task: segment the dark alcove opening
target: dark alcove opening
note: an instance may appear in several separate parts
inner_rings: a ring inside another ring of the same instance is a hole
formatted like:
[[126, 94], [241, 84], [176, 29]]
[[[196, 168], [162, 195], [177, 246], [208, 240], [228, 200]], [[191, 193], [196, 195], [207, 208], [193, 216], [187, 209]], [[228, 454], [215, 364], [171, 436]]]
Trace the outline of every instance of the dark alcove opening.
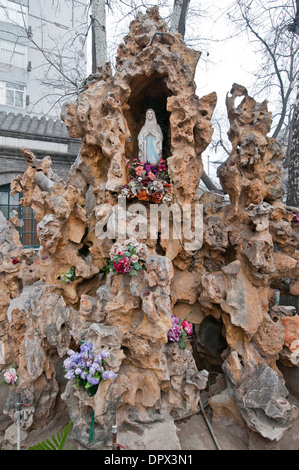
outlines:
[[205, 369], [209, 372], [221, 372], [221, 367], [223, 363], [222, 353], [228, 346], [227, 342], [223, 334], [224, 325], [221, 320], [216, 320], [213, 316], [208, 316], [199, 325], [195, 325], [195, 334], [196, 348], [193, 348], [193, 352], [197, 367], [200, 370]]
[[156, 115], [157, 121], [161, 128], [163, 135], [163, 151], [162, 158], [167, 159], [170, 154], [170, 121], [169, 123], [170, 114], [167, 110], [167, 98], [172, 95], [166, 84], [167, 76], [155, 73], [150, 76], [139, 76], [132, 80], [130, 85], [131, 89], [131, 94], [128, 101], [129, 109], [124, 109], [124, 114], [126, 118], [131, 135], [131, 140], [127, 142], [126, 149], [126, 158], [131, 160], [138, 157], [138, 135], [145, 121], [146, 112], [149, 108], [153, 109]]

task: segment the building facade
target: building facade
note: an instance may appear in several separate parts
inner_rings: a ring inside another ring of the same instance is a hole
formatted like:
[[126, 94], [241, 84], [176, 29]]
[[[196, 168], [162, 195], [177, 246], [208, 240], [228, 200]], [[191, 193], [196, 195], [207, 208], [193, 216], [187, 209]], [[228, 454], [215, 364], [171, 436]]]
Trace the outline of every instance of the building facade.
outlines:
[[75, 96], [79, 86], [86, 74], [85, 30], [87, 32], [87, 6], [85, 0], [0, 0], [0, 209], [8, 219], [12, 209], [17, 209], [24, 223], [19, 233], [24, 246], [38, 246], [39, 242], [36, 236], [35, 221], [31, 208], [22, 208], [18, 202], [18, 196], [10, 196], [10, 184], [13, 178], [25, 171], [25, 164], [21, 151], [22, 146], [26, 147], [41, 158], [46, 155], [52, 157], [53, 169], [62, 179], [66, 179], [69, 169], [76, 158], [80, 147], [80, 139], [70, 139], [63, 122], [59, 118], [62, 102], [69, 101]]

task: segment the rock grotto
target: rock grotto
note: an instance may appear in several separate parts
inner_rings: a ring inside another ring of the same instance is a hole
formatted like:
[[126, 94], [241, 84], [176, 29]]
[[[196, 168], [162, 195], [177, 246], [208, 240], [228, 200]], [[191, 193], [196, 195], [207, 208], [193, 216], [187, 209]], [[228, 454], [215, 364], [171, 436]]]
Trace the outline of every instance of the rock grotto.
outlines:
[[[54, 174], [49, 156], [39, 160], [28, 148], [21, 149], [28, 169], [12, 183], [12, 194], [22, 193], [21, 205], [32, 207], [38, 224], [39, 251], [27, 250], [20, 243], [18, 233], [19, 222], [15, 212], [7, 222], [0, 212], [0, 305], [0, 360], [2, 372], [12, 366], [17, 370], [18, 382], [7, 389], [1, 425], [2, 446], [9, 441], [9, 434], [15, 429], [17, 396], [27, 405], [21, 411], [22, 440], [30, 431], [48, 424], [57, 413], [67, 410], [73, 424], [72, 437], [82, 449], [102, 449], [110, 443], [112, 426], [116, 422], [119, 429], [140, 433], [150, 424], [168, 422], [198, 410], [201, 391], [205, 389], [211, 376], [216, 376], [214, 392], [208, 399], [214, 417], [234, 417], [265, 438], [278, 441], [298, 417], [298, 409], [287, 401], [288, 392], [278, 361], [293, 369], [299, 364], [299, 319], [296, 308], [280, 305], [277, 294], [299, 296], [299, 230], [293, 220], [295, 209], [283, 205], [283, 154], [278, 142], [268, 136], [272, 119], [266, 102], [257, 103], [242, 85], [234, 84], [226, 97], [232, 150], [229, 158], [217, 169], [223, 192], [206, 191], [200, 197], [198, 188], [203, 172], [201, 155], [211, 141], [213, 130], [211, 121], [217, 98], [215, 91], [201, 98], [197, 97], [194, 76], [200, 54], [188, 48], [178, 33], [169, 33], [156, 7], [137, 15], [117, 52], [115, 73], [108, 63], [85, 81], [77, 102], [64, 105], [61, 114], [71, 137], [83, 139], [80, 151], [65, 183]], [[76, 385], [76, 373], [66, 378], [64, 367], [82, 345], [92, 348], [95, 357], [101, 357], [108, 378], [95, 385], [95, 393]], [[151, 146], [153, 160], [146, 166], [139, 158], [139, 136], [148, 109], [153, 109], [162, 134], [162, 158], [154, 144], [154, 131], [142, 142]], [[154, 227], [148, 221], [159, 206], [165, 211]], [[176, 229], [181, 229], [187, 218], [191, 226], [177, 236]], [[169, 238], [163, 232], [166, 218], [170, 226]], [[134, 269], [122, 257], [124, 251], [134, 263]], [[22, 295], [23, 286], [33, 286], [27, 296]], [[90, 440], [90, 422], [94, 420], [94, 435]], [[196, 232], [202, 243], [191, 244]], [[179, 332], [175, 339], [170, 334], [176, 327]], [[186, 215], [177, 222], [179, 211]], [[198, 207], [202, 218], [195, 219]]]

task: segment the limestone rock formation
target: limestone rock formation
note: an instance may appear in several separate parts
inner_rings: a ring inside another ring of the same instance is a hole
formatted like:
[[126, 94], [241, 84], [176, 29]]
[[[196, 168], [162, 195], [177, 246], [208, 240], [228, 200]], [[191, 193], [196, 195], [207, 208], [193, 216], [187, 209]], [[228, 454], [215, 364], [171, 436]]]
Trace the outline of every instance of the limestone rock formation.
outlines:
[[[71, 136], [82, 137], [81, 150], [65, 184], [54, 174], [48, 156], [39, 161], [29, 149], [22, 149], [27, 167], [25, 174], [15, 179], [12, 185], [12, 193], [22, 192], [21, 205], [32, 207], [38, 224], [37, 229], [41, 245], [37, 265], [39, 287], [31, 292], [28, 299], [13, 310], [8, 336], [15, 344], [14, 357], [19, 376], [18, 386], [8, 397], [5, 413], [13, 418], [16, 393], [20, 392], [29, 407], [22, 411], [22, 428], [27, 430], [49, 420], [59, 396], [59, 390], [66, 385], [57, 366], [71, 348], [78, 348], [82, 341], [92, 343], [96, 354], [105, 349], [111, 354], [107, 364], [117, 376], [114, 381], [101, 381], [96, 394], [90, 397], [82, 388], [76, 389], [74, 379], [68, 382], [62, 397], [66, 404], [73, 422], [73, 433], [82, 448], [103, 448], [110, 438], [112, 421], [116, 419], [122, 429], [138, 429], [141, 433], [146, 424], [164, 421], [198, 409], [199, 391], [205, 388], [208, 377], [206, 370], [198, 371], [188, 340], [184, 349], [168, 340], [168, 333], [172, 326], [172, 311], [177, 300], [196, 303], [196, 295], [191, 289], [188, 295], [184, 293], [178, 271], [174, 272], [174, 266], [186, 263], [184, 250], [179, 241], [159, 238], [160, 223], [155, 229], [157, 237], [145, 240], [150, 254], [145, 261], [146, 271], [139, 272], [137, 276], [106, 274], [100, 272], [107, 264], [115, 239], [100, 236], [100, 228], [114, 228], [119, 219], [118, 192], [127, 183], [126, 160], [138, 154], [137, 138], [147, 106], [154, 106], [162, 125], [164, 142], [163, 158], [167, 158], [173, 196], [179, 207], [188, 202], [193, 208], [198, 201], [197, 187], [202, 173], [201, 153], [210, 142], [212, 133], [211, 116], [216, 103], [215, 93], [201, 99], [195, 95], [194, 71], [199, 55], [188, 49], [179, 35], [167, 33], [165, 24], [154, 7], [146, 16], [138, 15], [118, 52], [116, 71], [113, 76], [108, 65], [100, 70], [97, 78], [84, 86], [77, 103], [66, 105], [61, 113]], [[144, 203], [144, 217], [135, 217], [131, 203], [125, 203], [124, 212], [128, 227], [149, 220], [150, 206]], [[95, 423], [93, 440], [89, 443], [87, 430], [93, 413]], [[198, 286], [197, 276], [190, 274], [194, 286]]]
[[[75, 304], [80, 300], [75, 286], [84, 280], [92, 278], [100, 270], [80, 254], [80, 250], [83, 246], [82, 242], [87, 226], [87, 221], [84, 206], [85, 202], [83, 189], [60, 181], [51, 169], [51, 161], [49, 157], [39, 160], [27, 149], [23, 148], [23, 154], [27, 165], [27, 169], [23, 177], [17, 177], [12, 184], [12, 193], [22, 192], [24, 196], [21, 202], [24, 206], [32, 206], [37, 222], [37, 234], [40, 240], [41, 246], [39, 261], [39, 278], [46, 284], [56, 284], [58, 291], [63, 292], [70, 303]], [[69, 271], [73, 266], [75, 270], [75, 278], [73, 283], [66, 283], [61, 274]]]
[[11, 220], [8, 223], [0, 210], [0, 257], [1, 261], [0, 268], [0, 326], [1, 324], [0, 350], [1, 364], [7, 364], [12, 358], [11, 346], [6, 332], [9, 328], [9, 324], [7, 316], [7, 312], [10, 304], [10, 300], [17, 297], [21, 294], [23, 286], [19, 274], [21, 263], [25, 257], [24, 250], [19, 238], [18, 232], [12, 222]]
[[[294, 328], [291, 342], [287, 340], [288, 323], [295, 326], [297, 315], [293, 316], [288, 309], [278, 305], [275, 291], [281, 291], [281, 296], [291, 294], [287, 286], [282, 288], [282, 280], [286, 278], [295, 283], [298, 277], [298, 230], [293, 224], [293, 212], [280, 201], [283, 194], [283, 154], [277, 142], [267, 136], [271, 123], [271, 115], [268, 111], [266, 102], [260, 104], [250, 97], [244, 87], [234, 84], [226, 99], [231, 128], [228, 134], [233, 147], [230, 157], [217, 169], [222, 186], [230, 196], [229, 204], [222, 204], [214, 196], [208, 195], [203, 199], [207, 224], [203, 243], [213, 254], [214, 263], [210, 261], [204, 263], [207, 269], [201, 279], [201, 290], [199, 302], [205, 314], [218, 320], [223, 326], [222, 332], [228, 347], [222, 349], [222, 368], [230, 391], [234, 396], [240, 412], [248, 426], [270, 440], [279, 440], [284, 432], [298, 416], [298, 410], [289, 404], [286, 398], [288, 394], [276, 362], [280, 359], [296, 364], [298, 328]], [[221, 233], [221, 237], [211, 239], [210, 221], [217, 218], [217, 228]], [[234, 105], [237, 97], [243, 98], [238, 106]]]
[[[83, 139], [80, 152], [65, 184], [52, 172], [50, 158], [37, 159], [29, 149], [22, 149], [28, 170], [12, 183], [12, 193], [22, 192], [21, 204], [34, 209], [41, 246], [35, 261], [26, 255], [18, 240], [16, 229], [0, 217], [0, 241], [3, 251], [0, 277], [1, 301], [1, 368], [5, 369], [13, 361], [19, 376], [18, 384], [9, 392], [4, 410], [11, 426], [14, 419], [17, 392], [28, 406], [22, 410], [22, 430], [27, 432], [51, 420], [54, 413], [66, 406], [73, 423], [73, 437], [82, 449], [104, 449], [110, 444], [112, 424], [116, 421], [122, 432], [141, 433], [158, 423], [162, 425], [199, 409], [199, 393], [206, 387], [211, 370], [224, 378], [209, 402], [217, 420], [222, 412], [230, 420], [237, 420], [269, 440], [278, 440], [298, 416], [298, 410], [287, 401], [288, 392], [277, 362], [293, 367], [299, 364], [299, 326], [297, 310], [278, 303], [277, 296], [298, 295], [299, 229], [293, 223], [293, 210], [283, 205], [283, 154], [277, 142], [268, 136], [272, 117], [265, 103], [257, 103], [242, 86], [234, 84], [227, 100], [232, 153], [219, 168], [218, 175], [226, 195], [206, 191], [199, 199], [198, 187], [203, 171], [201, 155], [210, 142], [212, 134], [211, 118], [216, 102], [215, 92], [198, 99], [195, 93], [194, 73], [199, 54], [187, 48], [180, 35], [169, 32], [155, 7], [144, 15], [138, 14], [122, 44], [118, 48], [115, 74], [108, 63], [85, 82], [77, 102], [63, 106], [62, 116], [71, 136]], [[129, 182], [128, 163], [138, 157], [138, 136], [148, 108], [154, 109], [163, 134], [163, 158], [167, 164], [172, 205], [151, 203], [145, 198], [120, 198], [121, 189]], [[106, 365], [113, 380], [100, 380], [95, 395], [76, 385], [75, 375], [67, 381], [62, 366], [68, 354], [77, 351], [82, 343], [91, 344], [97, 358], [105, 351]], [[185, 321], [193, 323], [194, 336], [183, 343], [169, 336], [170, 329]], [[22, 287], [36, 282], [27, 298], [19, 297], [18, 305], [13, 308], [10, 299], [20, 295]], [[135, 258], [134, 267], [128, 268], [128, 247]], [[162, 211], [162, 217], [149, 224], [157, 208]], [[144, 259], [133, 251], [142, 243]], [[244, 97], [239, 105], [235, 105], [237, 97]], [[168, 223], [170, 237], [163, 232]]]

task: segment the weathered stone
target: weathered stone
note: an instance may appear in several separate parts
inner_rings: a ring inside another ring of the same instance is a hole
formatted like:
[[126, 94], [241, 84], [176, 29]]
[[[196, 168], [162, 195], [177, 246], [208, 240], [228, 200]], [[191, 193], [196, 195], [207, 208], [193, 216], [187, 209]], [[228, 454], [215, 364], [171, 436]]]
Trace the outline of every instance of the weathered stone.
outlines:
[[[17, 444], [17, 440], [18, 432], [16, 423], [14, 423], [6, 429], [4, 439], [15, 448]], [[20, 438], [21, 440], [25, 440], [28, 434], [27, 432], [21, 429], [20, 434]]]
[[273, 321], [268, 314], [266, 314], [263, 321], [260, 326], [256, 334], [254, 335], [253, 340], [256, 345], [259, 352], [265, 357], [270, 357], [279, 354], [282, 349], [284, 344], [284, 340], [281, 332], [279, 326], [275, 323]]
[[287, 392], [283, 379], [271, 368], [264, 364], [258, 367], [243, 383], [235, 392], [235, 396], [241, 413], [250, 428], [257, 431], [265, 438], [278, 441], [286, 430], [291, 426], [294, 420], [298, 418], [298, 409], [292, 405], [286, 400]]
[[182, 301], [186, 302], [190, 304], [194, 304], [197, 300], [199, 285], [199, 280], [197, 276], [192, 273], [180, 271], [176, 271], [172, 279], [171, 286], [171, 295], [175, 301]]
[[[297, 357], [299, 353], [299, 318], [298, 314], [293, 316], [286, 316], [278, 319], [277, 325], [280, 329], [284, 344], [289, 350], [291, 352], [289, 355], [290, 362], [297, 365], [298, 361]], [[293, 356], [290, 354], [293, 353]]]
[[290, 294], [295, 296], [299, 296], [299, 281], [297, 280], [292, 282], [291, 281], [289, 292], [290, 290]]
[[255, 334], [263, 319], [263, 312], [258, 297], [256, 288], [248, 280], [243, 271], [241, 261], [234, 261], [225, 267], [219, 272], [204, 275], [202, 281], [203, 291], [200, 296], [200, 302], [209, 303], [211, 307], [215, 303], [220, 305], [223, 311], [229, 314], [234, 325], [241, 327], [250, 338]]
[[[112, 424], [116, 418], [120, 429], [137, 431], [151, 436], [156, 427], [174, 426], [170, 416], [180, 418], [189, 412], [198, 412], [199, 392], [206, 387], [209, 374], [207, 369], [198, 370], [188, 337], [185, 350], [168, 338], [173, 314], [194, 324], [193, 346], [204, 363], [222, 370], [226, 385], [210, 401], [215, 418], [246, 425], [271, 440], [278, 440], [297, 417], [297, 410], [284, 401], [287, 392], [277, 368], [278, 359], [294, 367], [299, 366], [299, 341], [296, 309], [277, 305], [279, 295], [297, 295], [299, 275], [299, 231], [292, 224], [293, 209], [285, 207], [281, 200], [283, 193], [283, 155], [279, 144], [267, 135], [272, 124], [266, 102], [257, 103], [242, 86], [234, 84], [227, 102], [232, 153], [217, 171], [226, 195], [206, 191], [199, 199], [198, 186], [203, 173], [201, 155], [210, 143], [213, 131], [211, 121], [217, 98], [215, 92], [198, 99], [195, 93], [194, 72], [200, 54], [187, 48], [180, 35], [170, 32], [154, 7], [144, 15], [138, 14], [117, 53], [115, 73], [108, 63], [83, 84], [77, 102], [63, 105], [62, 116], [71, 136], [82, 138], [80, 153], [65, 184], [52, 171], [50, 157], [39, 159], [28, 149], [22, 150], [27, 170], [12, 182], [12, 194], [22, 193], [21, 205], [33, 207], [41, 245], [37, 258], [25, 253], [18, 239], [19, 222], [15, 213], [8, 224], [0, 214], [0, 312], [0, 362], [4, 369], [13, 362], [19, 373], [19, 383], [8, 395], [4, 409], [9, 426], [15, 418], [16, 392], [29, 406], [22, 412], [21, 429], [29, 430], [49, 421], [60, 402], [63, 357], [69, 348], [77, 349], [82, 341], [91, 341], [96, 352], [106, 349], [111, 353], [107, 363], [117, 376], [114, 381], [101, 381], [96, 394], [91, 397], [72, 380], [67, 383], [62, 398], [73, 422], [73, 436], [81, 449], [103, 449], [110, 445]], [[174, 224], [174, 210], [163, 211], [151, 231], [149, 225], [153, 204], [142, 200], [136, 213], [135, 201], [117, 198], [120, 190], [128, 181], [126, 161], [138, 156], [138, 137], [148, 108], [155, 108], [163, 134], [162, 156], [166, 161], [176, 212], [190, 203], [190, 217], [185, 214], [181, 224]], [[127, 238], [135, 238], [146, 245], [146, 270], [139, 271], [137, 276], [103, 272], [115, 242], [122, 242]], [[202, 244], [188, 250], [192, 231], [200, 236]], [[200, 227], [193, 219], [198, 203], [203, 205]], [[88, 438], [93, 409], [96, 435], [91, 443]], [[37, 289], [21, 297], [21, 290], [38, 280]], [[190, 220], [190, 227], [179, 237], [173, 232]], [[163, 232], [169, 221], [170, 239]], [[119, 224], [126, 234], [115, 232]]]
[[228, 426], [237, 424], [245, 428], [246, 424], [237, 406], [235, 401], [234, 394], [231, 388], [227, 388], [219, 394], [213, 395], [208, 401], [210, 407], [211, 407], [213, 415], [213, 423], [217, 424], [218, 423], [223, 425], [224, 423]]
[[269, 217], [271, 213], [274, 209], [272, 206], [267, 203], [263, 201], [263, 202], [258, 205], [252, 204], [250, 204], [248, 208], [247, 207], [246, 212], [255, 225], [255, 230], [259, 232], [259, 231], [263, 231], [268, 229], [269, 227]]
[[183, 302], [177, 302], [174, 306], [173, 311], [175, 316], [176, 316], [182, 320], [186, 320], [194, 324], [200, 324], [205, 317], [205, 315], [199, 303], [197, 302], [194, 304], [190, 305]]

